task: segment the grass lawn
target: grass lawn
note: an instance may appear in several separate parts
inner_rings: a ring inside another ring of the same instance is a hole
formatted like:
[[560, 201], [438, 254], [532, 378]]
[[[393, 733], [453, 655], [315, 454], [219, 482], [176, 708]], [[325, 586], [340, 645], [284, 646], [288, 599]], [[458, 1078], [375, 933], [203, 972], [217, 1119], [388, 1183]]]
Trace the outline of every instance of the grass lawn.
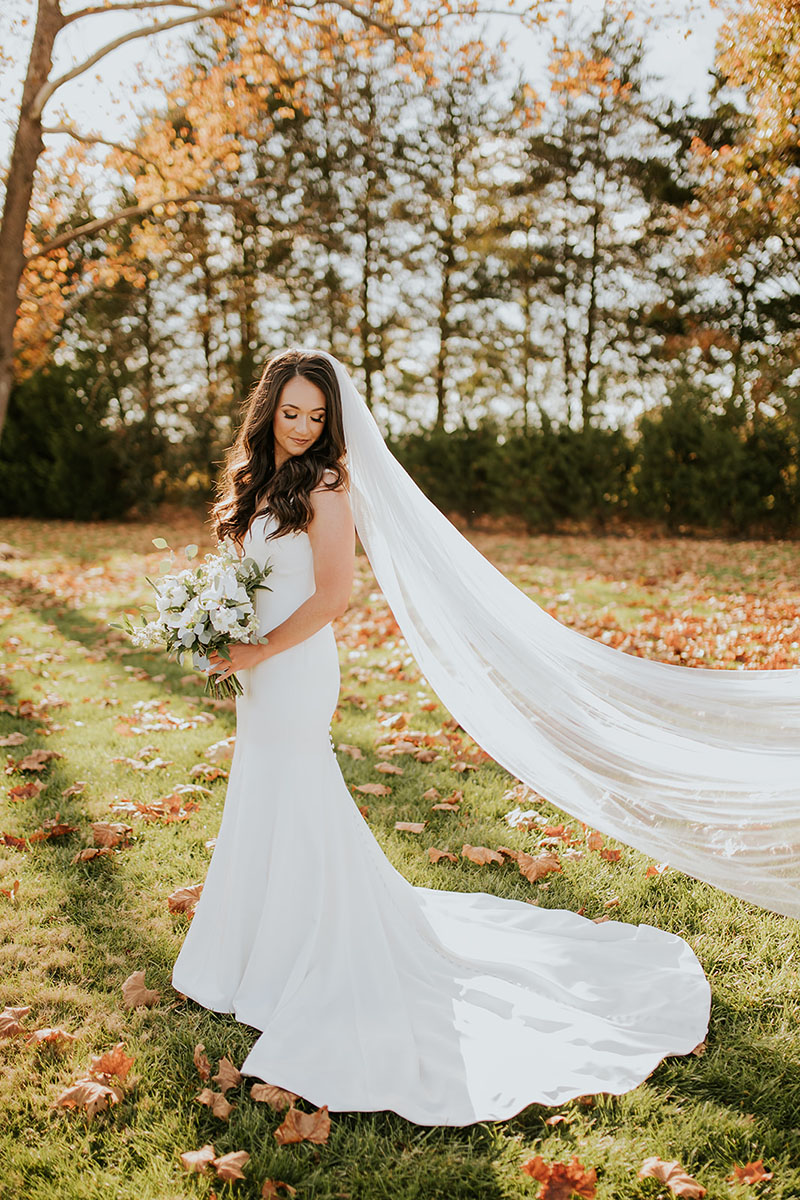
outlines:
[[[673, 1196], [664, 1183], [637, 1175], [645, 1158], [677, 1160], [711, 1197], [800, 1197], [800, 927], [669, 869], [647, 875], [648, 857], [607, 839], [621, 857], [609, 862], [587, 846], [588, 830], [522, 789], [449, 717], [418, 670], [360, 551], [352, 606], [336, 624], [343, 684], [333, 727], [334, 744], [361, 749], [336, 751], [347, 782], [390, 859], [414, 884], [499, 894], [673, 930], [692, 944], [713, 984], [712, 1020], [705, 1054], [666, 1059], [635, 1091], [620, 1097], [586, 1097], [555, 1110], [532, 1105], [512, 1120], [460, 1128], [420, 1128], [390, 1113], [332, 1115], [328, 1142], [280, 1145], [274, 1135], [285, 1114], [250, 1096], [251, 1077], [227, 1090], [227, 1119], [195, 1100], [205, 1083], [194, 1062], [194, 1047], [203, 1043], [213, 1073], [225, 1055], [238, 1067], [259, 1034], [231, 1017], [209, 1012], [172, 990], [169, 974], [191, 917], [169, 911], [168, 895], [203, 880], [224, 802], [225, 780], [193, 777], [209, 746], [234, 733], [232, 706], [215, 707], [202, 696], [202, 679], [157, 655], [135, 651], [108, 623], [151, 596], [144, 578], [163, 560], [150, 538], [164, 535], [176, 549], [196, 540], [203, 554], [212, 547], [199, 519], [179, 512], [145, 525], [1, 520], [0, 740], [20, 732], [26, 739], [2, 743], [10, 765], [0, 790], [0, 1007], [27, 1008], [18, 1031], [0, 1039], [0, 1200], [172, 1200], [179, 1197], [260, 1197], [265, 1180], [281, 1180], [313, 1200], [488, 1200], [542, 1196], [542, 1186], [520, 1170], [536, 1154], [549, 1163], [578, 1160], [597, 1174], [597, 1199]], [[622, 649], [687, 665], [780, 667], [800, 664], [800, 544], [643, 538], [523, 537], [482, 532], [469, 537], [503, 572], [560, 620]], [[512, 862], [479, 866], [460, 856], [461, 844], [516, 847], [535, 854], [550, 844], [544, 830], [512, 830], [504, 817], [519, 801], [573, 831], [573, 856], [551, 834], [563, 871], [530, 885]], [[53, 1106], [58, 1096], [120, 1041], [132, 1061], [118, 1101], [89, 1120], [84, 1110]], [[184, 1170], [179, 1155], [211, 1143], [217, 1155], [246, 1150], [245, 1178], [233, 1183]], [[443, 736], [436, 761], [376, 754], [393, 727], [407, 725]], [[133, 828], [128, 845], [76, 862], [79, 850], [94, 845], [91, 822], [124, 822]], [[149, 1006], [127, 1007], [121, 985], [137, 970], [161, 997]], [[206, 790], [182, 793], [183, 808], [172, 821], [137, 811], [194, 782]], [[734, 1167], [760, 1160], [773, 1178], [749, 1185], [728, 1182]], [[58, 752], [40, 771], [15, 771], [13, 764], [38, 748]], [[445, 799], [457, 788], [464, 793], [457, 813], [431, 809], [431, 786]], [[18, 846], [13, 840], [52, 829], [54, 819], [76, 829]], [[76, 1037], [25, 1041], [31, 1031], [58, 1027]], [[427, 821], [423, 835], [395, 831], [395, 821]], [[429, 846], [455, 851], [458, 861], [429, 862]], [[45, 786], [27, 797], [13, 790], [35, 779]], [[377, 782], [392, 789], [383, 796], [357, 790]], [[401, 776], [375, 770], [387, 760], [404, 768]]]

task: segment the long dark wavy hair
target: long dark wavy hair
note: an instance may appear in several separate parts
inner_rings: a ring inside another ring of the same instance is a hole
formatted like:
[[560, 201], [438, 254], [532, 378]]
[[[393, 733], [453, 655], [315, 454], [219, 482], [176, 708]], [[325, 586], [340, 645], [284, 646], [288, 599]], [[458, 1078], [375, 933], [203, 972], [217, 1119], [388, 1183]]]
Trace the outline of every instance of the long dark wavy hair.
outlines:
[[[228, 536], [240, 545], [255, 514], [267, 510], [278, 519], [277, 528], [268, 535], [273, 538], [285, 532], [305, 530], [314, 516], [309, 493], [322, 481], [326, 487], [349, 486], [349, 474], [343, 460], [346, 450], [340, 392], [334, 367], [328, 358], [312, 350], [292, 348], [274, 353], [267, 361], [260, 379], [243, 404], [243, 420], [234, 443], [228, 450], [217, 490], [217, 499], [211, 514], [214, 532], [219, 541]], [[285, 385], [295, 376], [304, 376], [324, 393], [326, 404], [326, 415], [321, 434], [302, 454], [290, 456], [276, 471], [275, 465], [273, 420]], [[329, 482], [323, 477], [329, 468], [336, 474]]]

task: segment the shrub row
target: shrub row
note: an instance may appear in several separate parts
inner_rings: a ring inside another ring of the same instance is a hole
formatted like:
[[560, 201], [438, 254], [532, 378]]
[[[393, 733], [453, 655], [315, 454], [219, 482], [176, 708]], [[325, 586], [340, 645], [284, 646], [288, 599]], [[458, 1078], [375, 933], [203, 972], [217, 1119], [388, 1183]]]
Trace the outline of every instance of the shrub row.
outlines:
[[[795, 535], [800, 531], [800, 425], [783, 416], [746, 425], [715, 407], [713, 397], [693, 386], [675, 387], [668, 404], [643, 416], [633, 432], [595, 427], [579, 430], [553, 424], [522, 433], [486, 418], [477, 427], [409, 434], [389, 442], [392, 451], [439, 509], [472, 522], [482, 517], [516, 517], [531, 531], [552, 531], [576, 522], [603, 528], [612, 521], [643, 519], [676, 531]], [[214, 469], [189, 442], [172, 443], [154, 433], [145, 436], [141, 424], [121, 425], [108, 420], [107, 405], [68, 368], [53, 367], [32, 377], [15, 390], [0, 445], [0, 514], [83, 519], [116, 518], [163, 500], [206, 502]]]

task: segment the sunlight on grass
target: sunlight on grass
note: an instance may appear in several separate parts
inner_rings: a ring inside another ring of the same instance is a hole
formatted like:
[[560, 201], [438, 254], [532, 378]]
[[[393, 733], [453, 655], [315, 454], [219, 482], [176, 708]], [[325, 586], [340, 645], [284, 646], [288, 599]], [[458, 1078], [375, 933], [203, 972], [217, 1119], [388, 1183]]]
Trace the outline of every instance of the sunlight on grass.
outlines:
[[[9, 1200], [80, 1200], [104, 1196], [143, 1200], [231, 1194], [255, 1200], [265, 1178], [285, 1179], [306, 1199], [495, 1200], [539, 1195], [519, 1165], [533, 1154], [596, 1168], [598, 1200], [665, 1196], [655, 1181], [636, 1178], [644, 1157], [677, 1158], [713, 1198], [736, 1195], [726, 1179], [734, 1165], [763, 1158], [774, 1179], [749, 1191], [782, 1200], [800, 1195], [800, 945], [797, 923], [756, 908], [672, 870], [647, 875], [648, 857], [608, 839], [621, 856], [613, 863], [587, 851], [582, 824], [537, 801], [542, 814], [572, 831], [579, 854], [561, 853], [562, 870], [531, 886], [511, 862], [480, 867], [460, 857], [462, 843], [540, 852], [546, 841], [540, 829], [512, 829], [504, 819], [516, 780], [492, 760], [458, 773], [449, 747], [430, 764], [400, 754], [401, 776], [375, 772], [379, 712], [408, 712], [413, 728], [436, 733], [450, 717], [441, 705], [420, 709], [420, 696], [436, 700], [389, 615], [362, 552], [350, 610], [336, 624], [343, 686], [332, 730], [334, 743], [361, 747], [363, 758], [337, 752], [344, 776], [390, 860], [416, 885], [495, 894], [671, 930], [692, 944], [713, 983], [712, 1023], [705, 1055], [666, 1059], [641, 1087], [622, 1097], [599, 1096], [561, 1106], [561, 1123], [545, 1124], [554, 1111], [533, 1104], [511, 1121], [453, 1129], [416, 1127], [391, 1113], [333, 1115], [329, 1143], [279, 1147], [272, 1135], [283, 1116], [249, 1098], [250, 1079], [227, 1093], [235, 1109], [225, 1122], [194, 1100], [203, 1085], [191, 1056], [200, 1041], [214, 1064], [223, 1054], [239, 1065], [258, 1034], [249, 1027], [180, 998], [168, 980], [190, 918], [169, 913], [166, 898], [174, 889], [203, 880], [223, 808], [225, 780], [213, 781], [184, 821], [146, 821], [112, 809], [114, 803], [154, 801], [189, 781], [209, 746], [234, 732], [234, 713], [204, 701], [201, 678], [154, 654], [135, 652], [107, 623], [150, 597], [143, 575], [159, 568], [151, 537], [165, 534], [176, 549], [197, 540], [203, 553], [212, 547], [199, 521], [187, 516], [172, 525], [0, 522], [0, 539], [19, 553], [2, 563], [0, 737], [21, 730], [27, 741], [4, 748], [11, 762], [39, 747], [60, 753], [38, 774], [9, 773], [3, 789], [1, 832], [27, 836], [57, 814], [78, 831], [22, 849], [0, 844], [0, 889], [20, 880], [16, 900], [0, 894], [2, 1003], [30, 1007], [26, 1029], [61, 1025], [79, 1036], [63, 1050], [25, 1045], [24, 1036], [0, 1040], [0, 1196]], [[797, 608], [797, 545], [582, 538], [514, 538], [480, 533], [473, 539], [485, 555], [559, 620], [635, 652], [674, 661], [729, 666], [800, 662]], [[99, 1054], [119, 1041], [135, 1059], [124, 1099], [89, 1123], [82, 1113], [50, 1108], [58, 1093]], [[183, 1172], [178, 1153], [208, 1143], [220, 1154], [245, 1148], [251, 1156], [243, 1181], [231, 1186]], [[90, 821], [122, 820], [134, 827], [131, 843], [113, 856], [73, 863], [77, 850], [92, 843]], [[125, 1009], [121, 983], [140, 968], [162, 997], [153, 1008]], [[152, 746], [167, 764], [149, 772], [111, 761]], [[423, 791], [463, 792], [457, 813], [435, 812]], [[30, 799], [9, 799], [10, 787], [37, 776], [46, 787]], [[454, 851], [458, 861], [430, 864], [428, 846]], [[192, 728], [157, 729], [159, 708]], [[385, 797], [363, 794], [357, 787], [380, 780], [392, 789]], [[422, 836], [396, 831], [397, 820], [427, 822]], [[464, 751], [475, 750], [471, 737], [452, 724]], [[80, 780], [85, 790], [63, 795]]]

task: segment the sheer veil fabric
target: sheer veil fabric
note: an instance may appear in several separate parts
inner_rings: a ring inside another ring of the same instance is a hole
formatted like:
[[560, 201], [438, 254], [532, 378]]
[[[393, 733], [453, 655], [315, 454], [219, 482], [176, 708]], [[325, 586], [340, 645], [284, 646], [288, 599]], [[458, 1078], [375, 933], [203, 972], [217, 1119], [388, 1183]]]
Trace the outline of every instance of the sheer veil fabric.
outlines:
[[340, 388], [355, 527], [379, 585], [420, 668], [443, 704], [488, 754], [557, 807], [597, 829], [732, 894], [784, 915], [800, 917], [800, 670], [731, 670], [685, 667], [640, 658], [605, 645], [559, 623], [506, 578], [430, 502], [387, 448], [378, 426], [343, 363], [325, 351], [315, 351], [333, 362]]

